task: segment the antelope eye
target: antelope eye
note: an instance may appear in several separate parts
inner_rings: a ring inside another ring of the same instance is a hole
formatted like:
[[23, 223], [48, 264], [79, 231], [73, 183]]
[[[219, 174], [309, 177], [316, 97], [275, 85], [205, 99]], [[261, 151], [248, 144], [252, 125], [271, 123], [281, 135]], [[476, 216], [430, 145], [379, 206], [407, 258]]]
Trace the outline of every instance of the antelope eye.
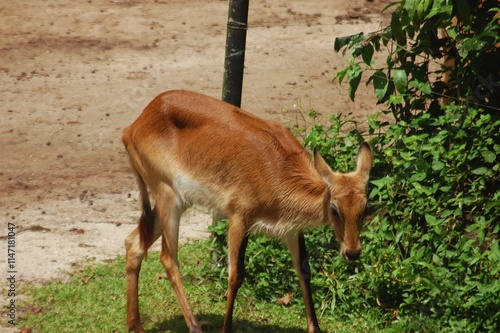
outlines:
[[339, 217], [340, 216], [338, 208], [335, 204], [331, 203], [331, 210], [333, 215], [337, 217]]

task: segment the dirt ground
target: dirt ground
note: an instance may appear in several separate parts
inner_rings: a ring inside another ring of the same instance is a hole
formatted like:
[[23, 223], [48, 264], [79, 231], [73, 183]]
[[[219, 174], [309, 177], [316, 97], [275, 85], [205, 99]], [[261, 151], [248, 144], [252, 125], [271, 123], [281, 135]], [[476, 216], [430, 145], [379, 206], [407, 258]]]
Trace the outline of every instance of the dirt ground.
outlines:
[[[15, 250], [17, 289], [27, 283], [42, 283], [55, 279], [64, 279], [73, 267], [86, 258], [108, 259], [124, 253], [124, 239], [133, 229], [139, 215], [138, 192], [120, 139], [122, 129], [133, 121], [152, 98], [162, 91], [181, 88], [201, 92], [219, 98], [221, 93], [228, 2], [219, 0], [50, 0], [0, 1], [0, 197], [2, 274], [6, 274], [8, 222], [16, 225]], [[355, 104], [348, 99], [346, 87], [330, 83], [336, 71], [346, 63], [343, 57], [333, 52], [334, 37], [377, 30], [388, 19], [378, 14], [387, 0], [334, 1], [330, 0], [253, 0], [250, 5], [242, 108], [268, 119], [290, 121], [299, 108], [314, 108], [322, 114], [353, 112], [353, 117], [360, 121], [377, 109], [372, 94], [361, 87]], [[182, 240], [205, 237], [211, 217], [192, 209], [184, 217], [181, 229]], [[0, 302], [7, 302], [6, 277], [2, 276]], [[284, 116], [282, 110], [292, 111]]]

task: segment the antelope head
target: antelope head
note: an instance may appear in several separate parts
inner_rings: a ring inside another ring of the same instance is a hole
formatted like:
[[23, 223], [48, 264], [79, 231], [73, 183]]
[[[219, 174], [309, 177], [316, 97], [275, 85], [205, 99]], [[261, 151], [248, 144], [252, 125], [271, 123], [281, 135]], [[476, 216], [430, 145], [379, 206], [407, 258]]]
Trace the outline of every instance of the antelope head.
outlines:
[[322, 157], [316, 151], [314, 155], [314, 163], [317, 170], [325, 183], [329, 187], [330, 195], [330, 204], [328, 210], [328, 214], [329, 221], [333, 226], [335, 235], [340, 244], [340, 255], [348, 262], [354, 262], [360, 257], [361, 249], [360, 234], [367, 206], [366, 189], [373, 159], [371, 149], [367, 143], [363, 143], [360, 147], [357, 159], [357, 166], [355, 171], [347, 173], [340, 173], [332, 171]]

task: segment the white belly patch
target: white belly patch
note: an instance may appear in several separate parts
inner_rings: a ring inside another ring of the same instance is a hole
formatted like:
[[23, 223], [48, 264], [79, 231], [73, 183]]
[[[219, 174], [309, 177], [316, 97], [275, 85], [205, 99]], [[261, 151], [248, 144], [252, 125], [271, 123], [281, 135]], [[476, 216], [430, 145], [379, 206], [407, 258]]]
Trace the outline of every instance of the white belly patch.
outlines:
[[174, 190], [182, 201], [183, 205], [188, 206], [198, 205], [207, 208], [211, 210], [216, 210], [220, 207], [220, 203], [217, 195], [187, 175], [179, 175], [174, 178], [173, 183]]

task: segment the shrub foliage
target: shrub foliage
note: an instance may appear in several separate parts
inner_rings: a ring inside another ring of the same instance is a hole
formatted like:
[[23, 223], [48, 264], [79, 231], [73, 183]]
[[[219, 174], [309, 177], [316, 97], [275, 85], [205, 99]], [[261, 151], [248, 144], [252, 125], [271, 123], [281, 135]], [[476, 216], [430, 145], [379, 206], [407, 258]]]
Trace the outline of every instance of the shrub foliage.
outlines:
[[[348, 66], [337, 74], [335, 79], [341, 82], [346, 78], [349, 85], [349, 95], [353, 100], [363, 75], [369, 74], [368, 83], [373, 86], [374, 93], [380, 103], [386, 103], [396, 120], [409, 120], [415, 112], [429, 109], [433, 112], [439, 112], [439, 102], [443, 97], [458, 104], [464, 104], [494, 110], [498, 115], [500, 80], [500, 7], [497, 0], [454, 1], [450, 0], [405, 0], [390, 5], [385, 9], [394, 8], [389, 26], [376, 32], [366, 35], [360, 33], [355, 35], [337, 38], [335, 42], [335, 50], [351, 56]], [[387, 57], [382, 64], [376, 64], [373, 60], [374, 53], [382, 50]]]
[[[500, 185], [499, 161], [500, 145], [498, 138], [500, 123], [483, 111], [450, 106], [442, 116], [434, 118], [424, 112], [409, 123], [402, 121], [390, 125], [379, 122], [376, 116], [369, 119], [369, 134], [375, 135], [371, 142], [375, 157], [370, 185], [369, 200], [379, 212], [367, 219], [363, 237], [363, 256], [356, 266], [348, 267], [338, 254], [332, 230], [328, 228], [312, 230], [306, 234], [312, 269], [312, 282], [315, 300], [321, 314], [352, 318], [370, 313], [378, 319], [379, 328], [390, 328], [396, 331], [482, 331], [497, 332], [500, 328], [500, 251], [499, 247]], [[248, 247], [246, 259], [247, 281], [244, 287], [264, 299], [276, 299], [290, 293], [296, 294], [296, 301], [301, 302], [297, 279], [288, 253], [279, 241], [263, 236], [253, 236]], [[363, 140], [359, 129], [344, 130], [347, 124], [343, 116], [333, 116], [330, 125], [314, 125], [304, 139], [305, 144], [319, 149], [335, 170], [344, 171], [353, 170], [358, 145]], [[222, 235], [225, 231], [225, 224], [220, 224], [216, 230]]]
[[[339, 72], [335, 79], [341, 82], [347, 77], [349, 93], [353, 100], [363, 74], [369, 73], [368, 84], [372, 85], [378, 101], [386, 104], [395, 121], [391, 124], [381, 121], [380, 114], [369, 117], [367, 130], [361, 131], [356, 123], [341, 115], [332, 115], [328, 124], [319, 124], [298, 132], [306, 147], [318, 149], [333, 169], [344, 172], [354, 169], [358, 145], [367, 137], [371, 138], [374, 160], [368, 199], [378, 212], [366, 220], [362, 259], [354, 266], [347, 266], [339, 256], [331, 228], [314, 229], [305, 235], [310, 256], [314, 297], [320, 316], [336, 316], [355, 321], [358, 316], [369, 318], [375, 328], [397, 332], [500, 332], [500, 251], [499, 247], [500, 215], [500, 130], [498, 90], [500, 29], [498, 3], [490, 1], [416, 1], [404, 0], [388, 7], [394, 10], [389, 27], [368, 35], [360, 34], [336, 39], [335, 48], [350, 57], [347, 67]], [[254, 293], [263, 298], [274, 299], [293, 293], [295, 302], [301, 303], [298, 281], [288, 254], [279, 241], [261, 236], [253, 236], [248, 247], [246, 261], [247, 279], [241, 291]], [[455, 66], [447, 82], [441, 78], [451, 69], [443, 65], [443, 58], [455, 58]], [[374, 52], [388, 51], [384, 64], [378, 66], [372, 61]], [[215, 239], [212, 245], [222, 258], [226, 249]], [[445, 94], [453, 103], [444, 107], [439, 103]], [[226, 225], [222, 223], [213, 230], [218, 234], [224, 234]], [[219, 277], [223, 266], [208, 271]], [[444, 38], [437, 35], [437, 28], [446, 30]]]

